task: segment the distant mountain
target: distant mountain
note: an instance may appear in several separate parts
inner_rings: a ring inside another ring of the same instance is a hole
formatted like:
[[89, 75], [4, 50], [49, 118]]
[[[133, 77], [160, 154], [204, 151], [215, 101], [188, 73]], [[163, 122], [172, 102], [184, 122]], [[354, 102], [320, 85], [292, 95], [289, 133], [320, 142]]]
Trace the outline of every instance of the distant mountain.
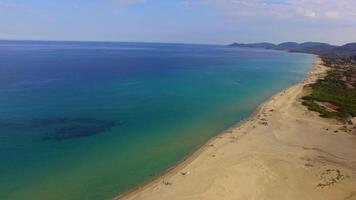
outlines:
[[326, 43], [312, 42], [307, 42], [299, 44], [300, 43], [290, 42], [285, 42], [287, 43], [282, 43], [278, 45], [277, 44], [277, 48], [281, 50], [298, 51], [321, 51], [330, 50], [335, 48], [338, 46], [334, 46]]
[[337, 48], [339, 50], [352, 51], [356, 51], [356, 43], [350, 43], [346, 44], [342, 46]]
[[338, 47], [326, 43], [312, 42], [306, 42], [300, 44], [295, 48], [294, 49], [290, 49], [289, 51], [294, 52], [311, 53], [321, 55], [329, 55], [329, 56], [334, 53], [334, 50]]
[[312, 42], [304, 42], [306, 43], [302, 43], [296, 48], [301, 49], [331, 49], [336, 47], [338, 46], [334, 46], [326, 43]]
[[282, 43], [278, 45], [277, 44], [277, 48], [281, 50], [288, 50], [297, 48], [299, 45], [298, 43], [294, 42], [284, 42], [286, 43]]
[[284, 50], [292, 52], [296, 52], [309, 53], [315, 54], [323, 56], [344, 57], [346, 56], [350, 58], [356, 58], [356, 43], [352, 43], [346, 44], [342, 46], [336, 46], [325, 43], [315, 42], [295, 43], [297, 42], [287, 42], [276, 45], [271, 43], [264, 42], [262, 43], [257, 43], [247, 44], [235, 43], [228, 46], [234, 47], [247, 48], [260, 48], [265, 49]]
[[276, 45], [272, 43], [265, 42], [261, 43], [247, 43], [249, 44], [241, 43], [234, 43], [228, 46], [234, 47], [251, 48], [276, 49], [277, 50], [324, 50], [333, 49], [337, 47], [326, 43], [312, 42], [307, 42], [299, 44], [300, 43], [292, 42], [287, 42]]
[[262, 43], [252, 43], [248, 44], [240, 43], [234, 43], [229, 45], [229, 46], [234, 47], [251, 48], [269, 49], [275, 49], [276, 47], [277, 46], [271, 43], [264, 42]]

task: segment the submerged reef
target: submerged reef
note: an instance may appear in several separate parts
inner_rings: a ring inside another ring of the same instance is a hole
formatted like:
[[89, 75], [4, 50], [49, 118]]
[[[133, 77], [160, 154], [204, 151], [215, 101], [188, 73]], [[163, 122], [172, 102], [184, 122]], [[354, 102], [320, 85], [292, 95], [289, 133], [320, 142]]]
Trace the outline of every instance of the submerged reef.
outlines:
[[43, 128], [52, 127], [50, 132], [46, 133], [42, 140], [51, 141], [60, 141], [68, 139], [90, 136], [106, 132], [107, 131], [114, 126], [117, 125], [115, 122], [106, 120], [87, 118], [60, 117], [59, 117], [57, 118], [33, 119], [33, 120], [17, 122], [0, 122], [0, 129], [13, 129], [22, 130]]

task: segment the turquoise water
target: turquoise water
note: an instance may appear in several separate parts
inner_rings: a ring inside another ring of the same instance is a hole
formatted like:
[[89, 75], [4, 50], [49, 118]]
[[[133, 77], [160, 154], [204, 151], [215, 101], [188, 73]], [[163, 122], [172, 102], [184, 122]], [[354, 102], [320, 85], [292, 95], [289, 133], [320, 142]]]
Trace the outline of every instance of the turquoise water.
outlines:
[[231, 48], [220, 46], [132, 43], [66, 42], [21, 42], [1, 41], [0, 49], [0, 199], [13, 200], [27, 199], [48, 200], [109, 199], [123, 192], [161, 172], [176, 162], [200, 144], [252, 113], [258, 105], [274, 93], [303, 79], [306, 72], [314, 60], [314, 56], [276, 51]]

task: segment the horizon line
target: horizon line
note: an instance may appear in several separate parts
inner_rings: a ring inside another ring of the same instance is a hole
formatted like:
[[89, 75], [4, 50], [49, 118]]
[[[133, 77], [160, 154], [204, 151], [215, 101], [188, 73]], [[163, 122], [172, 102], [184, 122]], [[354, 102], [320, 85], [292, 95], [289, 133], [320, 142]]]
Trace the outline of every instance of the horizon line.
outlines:
[[294, 42], [300, 44], [306, 43], [310, 42], [323, 43], [335, 46], [340, 46], [351, 43], [355, 43], [354, 42], [350, 42], [342, 44], [336, 44], [327, 42], [311, 41], [313, 40], [301, 42], [290, 41], [282, 42], [269, 42], [265, 41], [259, 42], [232, 42], [223, 44], [221, 43], [204, 43], [184, 42], [168, 42], [148, 41], [130, 41], [110, 40], [80, 40], [50, 39], [1, 39], [0, 37], [0, 41], [20, 41], [41, 42], [88, 42], [92, 42], [113, 43], [145, 43], [166, 44], [187, 45], [198, 45], [219, 46], [223, 46], [230, 45], [235, 43], [242, 44], [251, 44], [266, 43], [270, 43], [276, 45], [277, 45], [288, 42]]

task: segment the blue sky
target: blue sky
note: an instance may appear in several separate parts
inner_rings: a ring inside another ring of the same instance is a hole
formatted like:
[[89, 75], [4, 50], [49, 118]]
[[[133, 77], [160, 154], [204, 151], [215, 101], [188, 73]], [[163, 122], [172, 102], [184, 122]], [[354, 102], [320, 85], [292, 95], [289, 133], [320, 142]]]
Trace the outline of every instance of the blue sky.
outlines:
[[46, 0], [0, 0], [0, 39], [71, 40], [122, 41], [166, 42], [223, 44], [234, 42], [253, 42], [268, 41], [272, 42], [295, 41], [299, 42], [308, 41], [318, 41], [339, 44], [356, 41], [356, 0], [350, 0]]

